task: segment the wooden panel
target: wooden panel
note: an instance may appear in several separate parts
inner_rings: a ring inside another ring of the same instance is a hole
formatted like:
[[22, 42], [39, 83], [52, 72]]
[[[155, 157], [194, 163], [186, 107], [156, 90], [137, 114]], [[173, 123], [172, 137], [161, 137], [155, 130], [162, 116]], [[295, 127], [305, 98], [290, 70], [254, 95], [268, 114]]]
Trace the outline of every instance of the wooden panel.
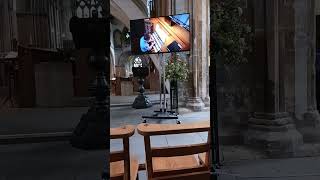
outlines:
[[207, 143], [196, 144], [190, 145], [169, 147], [151, 148], [150, 136], [157, 135], [179, 134], [183, 133], [208, 132], [210, 131], [210, 121], [207, 120], [200, 123], [188, 124], [142, 124], [138, 125], [138, 132], [144, 136], [146, 159], [146, 163], [148, 178], [149, 180], [154, 179], [175, 179], [179, 179], [183, 180], [192, 178], [193, 179], [206, 179], [210, 178], [209, 164], [199, 160], [199, 156], [197, 154], [205, 152], [207, 153], [210, 152], [210, 141]]
[[110, 180], [123, 180], [123, 175], [120, 176], [110, 177]]
[[130, 154], [129, 137], [125, 137], [123, 140], [124, 153], [124, 157], [125, 161], [124, 162], [124, 169], [125, 173], [124, 178], [126, 180], [130, 180], [131, 173], [131, 169]]
[[151, 155], [152, 155], [151, 151], [151, 147], [150, 138], [149, 136], [145, 136], [144, 138], [145, 148], [146, 160], [147, 174], [149, 179], [151, 179], [153, 175], [153, 160]]
[[209, 131], [210, 129], [210, 124], [209, 120], [201, 122], [197, 123], [179, 124], [142, 124], [138, 125], [137, 129], [139, 133], [140, 134], [144, 136], [164, 135], [171, 134], [191, 133], [198, 132], [202, 132]]
[[155, 157], [167, 157], [180, 156], [191, 155], [199, 153], [207, 152], [211, 149], [210, 148], [209, 144], [205, 143], [200, 144], [190, 145], [184, 146], [170, 147], [152, 148], [152, 156]]
[[133, 95], [133, 85], [132, 78], [120, 78], [121, 82], [120, 84], [121, 86], [121, 96], [129, 96]]
[[182, 169], [169, 169], [162, 171], [156, 171], [154, 172], [154, 176], [152, 177], [161, 177], [166, 176], [179, 175], [183, 175], [183, 174], [199, 172], [205, 171], [209, 172], [209, 171], [208, 167], [202, 166], [204, 167], [200, 167], [199, 166], [195, 167]]
[[187, 155], [189, 156], [173, 157], [154, 157], [152, 158], [153, 162], [153, 168], [154, 172], [170, 171], [175, 170], [192, 168], [201, 166], [197, 158], [196, 159], [196, 155]]
[[95, 75], [93, 70], [89, 68], [88, 62], [89, 52], [91, 50], [87, 49], [79, 49], [81, 50], [77, 50], [77, 54], [78, 58], [76, 59], [75, 68], [74, 85], [75, 83], [75, 96], [80, 97], [88, 97], [89, 95], [88, 86], [89, 88], [89, 82], [95, 78]]
[[185, 174], [179, 175], [175, 175], [163, 177], [154, 178], [151, 180], [196, 180], [194, 179], [201, 180], [210, 180], [210, 173], [207, 171], [203, 171], [205, 172], [196, 172]]
[[139, 166], [138, 161], [134, 158], [130, 157], [130, 152], [129, 137], [133, 135], [135, 130], [135, 126], [126, 125], [128, 126], [117, 128], [110, 128], [110, 138], [113, 139], [118, 138], [122, 138], [123, 140], [123, 151], [119, 151], [111, 152], [110, 157], [110, 173], [111, 179], [118, 180], [116, 179], [129, 180], [136, 180], [138, 172]]
[[127, 126], [116, 128], [110, 128], [110, 139], [115, 139], [129, 137], [133, 135], [135, 131], [135, 127], [130, 125], [125, 125]]
[[160, 81], [159, 72], [158, 70], [152, 61], [150, 61], [151, 65], [150, 66], [150, 72], [148, 78], [149, 76], [150, 84], [150, 91], [160, 91]]
[[113, 151], [115, 152], [110, 152], [110, 162], [113, 162], [120, 161], [124, 160], [125, 156], [124, 157], [124, 152], [122, 151]]
[[116, 80], [110, 80], [111, 86], [111, 95], [115, 96], [116, 94]]
[[18, 74], [17, 80], [18, 79], [17, 85], [18, 97], [19, 105], [22, 107], [34, 107], [36, 103], [35, 99], [36, 95], [35, 80], [35, 64], [42, 62], [56, 61], [60, 61], [62, 59], [61, 58], [60, 54], [56, 51], [51, 49], [29, 48], [23, 46], [19, 46], [18, 51], [18, 57], [19, 55], [18, 65], [19, 67], [17, 75]]
[[19, 48], [19, 57], [18, 66], [19, 64], [17, 88], [18, 94], [18, 102], [20, 107], [34, 107], [35, 105], [35, 89], [34, 64], [31, 52], [30, 50]]
[[[120, 180], [118, 179], [124, 180], [124, 176], [123, 178], [124, 172], [124, 161], [120, 161], [116, 162], [110, 163], [110, 174], [111, 180]], [[136, 180], [138, 173], [138, 167], [139, 169], [138, 160], [133, 158], [130, 161], [131, 166], [130, 169], [131, 174], [130, 175], [130, 180]]]

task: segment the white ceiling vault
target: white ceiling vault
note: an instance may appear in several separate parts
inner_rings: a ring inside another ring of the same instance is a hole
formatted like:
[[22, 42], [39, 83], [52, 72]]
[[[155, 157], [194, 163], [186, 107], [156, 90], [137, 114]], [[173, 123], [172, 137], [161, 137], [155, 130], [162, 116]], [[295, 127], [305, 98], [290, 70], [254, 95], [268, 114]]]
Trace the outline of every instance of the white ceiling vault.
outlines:
[[[130, 20], [137, 19], [141, 19], [147, 17], [147, 15], [145, 11], [147, 2], [146, 0], [111, 0], [110, 3], [110, 11], [111, 15], [120, 21], [124, 24], [129, 28], [130, 28]], [[145, 7], [142, 6], [146, 5], [145, 6]]]

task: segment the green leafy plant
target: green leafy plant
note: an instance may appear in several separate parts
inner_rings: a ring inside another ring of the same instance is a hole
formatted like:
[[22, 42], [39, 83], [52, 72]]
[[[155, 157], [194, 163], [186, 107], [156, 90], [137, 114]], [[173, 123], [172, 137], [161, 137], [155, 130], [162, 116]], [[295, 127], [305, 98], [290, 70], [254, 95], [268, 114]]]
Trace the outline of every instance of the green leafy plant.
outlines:
[[165, 78], [169, 80], [177, 80], [184, 81], [187, 79], [189, 71], [188, 68], [187, 63], [177, 54], [172, 54], [168, 60], [167, 59], [166, 69]]
[[213, 57], [221, 57], [225, 64], [234, 64], [245, 63], [248, 61], [246, 55], [248, 53], [252, 50], [251, 46], [252, 38], [252, 31], [250, 26], [244, 22], [242, 4], [243, 0], [212, 0], [210, 6], [210, 13], [212, 17], [210, 22], [211, 34], [211, 39], [210, 43], [211, 49], [210, 53], [212, 53]]

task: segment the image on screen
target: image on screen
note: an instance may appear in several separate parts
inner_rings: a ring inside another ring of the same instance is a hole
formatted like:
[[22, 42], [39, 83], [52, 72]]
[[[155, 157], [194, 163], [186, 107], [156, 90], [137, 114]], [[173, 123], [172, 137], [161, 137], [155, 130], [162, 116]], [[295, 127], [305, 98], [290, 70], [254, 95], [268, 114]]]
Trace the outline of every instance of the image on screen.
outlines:
[[131, 35], [131, 49], [133, 54], [142, 54], [165, 53], [186, 51], [190, 51], [190, 25], [189, 21], [190, 15], [188, 14], [180, 14], [176, 15], [144, 19], [132, 20], [130, 21]]

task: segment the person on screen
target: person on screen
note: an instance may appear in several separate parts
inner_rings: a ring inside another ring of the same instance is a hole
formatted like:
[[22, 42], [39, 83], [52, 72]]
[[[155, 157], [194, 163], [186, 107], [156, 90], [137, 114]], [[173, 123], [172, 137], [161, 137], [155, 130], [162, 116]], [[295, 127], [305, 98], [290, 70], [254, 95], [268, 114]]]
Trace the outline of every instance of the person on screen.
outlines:
[[148, 52], [150, 52], [153, 48], [155, 46], [155, 42], [150, 33], [145, 33], [144, 36], [141, 37], [140, 42], [140, 46], [141, 50], [143, 53]]

